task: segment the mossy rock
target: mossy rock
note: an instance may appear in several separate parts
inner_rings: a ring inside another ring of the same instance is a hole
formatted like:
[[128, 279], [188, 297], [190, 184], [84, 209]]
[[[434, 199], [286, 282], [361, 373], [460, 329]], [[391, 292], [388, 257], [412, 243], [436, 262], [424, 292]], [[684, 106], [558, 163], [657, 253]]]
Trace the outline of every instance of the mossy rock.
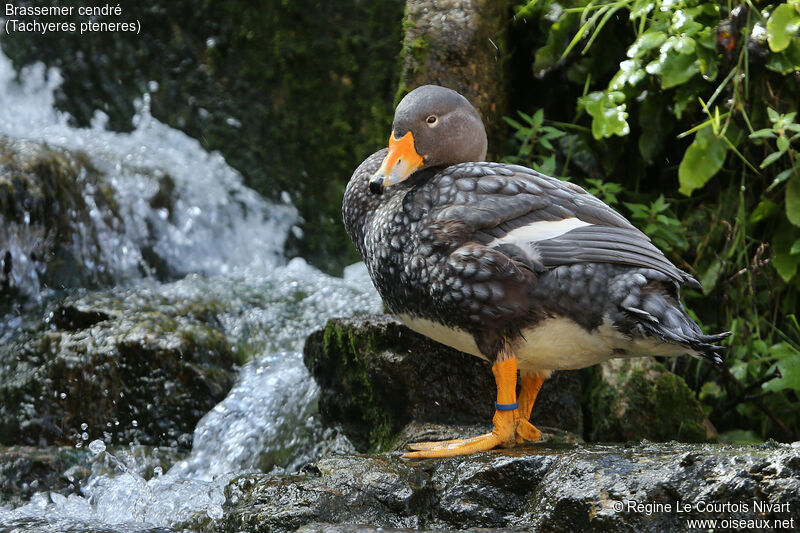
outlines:
[[[416, 421], [456, 425], [489, 425], [494, 412], [496, 389], [489, 362], [442, 345], [410, 330], [395, 318], [384, 315], [330, 320], [324, 330], [314, 332], [308, 337], [304, 349], [304, 362], [321, 388], [320, 410], [325, 422], [332, 426], [341, 426], [347, 436], [359, 450], [387, 450], [392, 448], [399, 433], [410, 421]], [[582, 378], [577, 372], [560, 372], [546, 382], [537, 400], [532, 417], [535, 424], [562, 429], [576, 433], [582, 433]]]
[[[91, 212], [95, 208], [102, 216], [101, 224], [124, 233], [124, 225], [111, 188], [105, 181], [105, 175], [92, 166], [87, 154], [52, 148], [43, 144], [24, 141], [14, 141], [0, 137], [0, 217], [3, 221], [0, 231], [0, 295], [14, 295], [34, 288], [25, 286], [33, 279], [37, 284], [53, 287], [96, 287], [113, 283], [113, 273], [104, 267], [105, 260]], [[96, 265], [92, 269], [85, 265]]]
[[44, 309], [45, 323], [22, 329], [0, 348], [0, 444], [77, 444], [100, 438], [110, 443], [127, 444], [131, 442], [187, 448], [191, 446], [193, 430], [201, 417], [225, 397], [235, 380], [236, 354], [221, 328], [214, 324], [213, 302], [202, 309], [193, 309], [190, 302], [168, 302], [145, 291], [117, 291], [69, 297]]
[[716, 440], [716, 433], [707, 418], [698, 400], [681, 377], [671, 373], [663, 366], [651, 358], [614, 359], [601, 364], [589, 393], [587, 405], [591, 421], [590, 440], [596, 442], [649, 440], [659, 442], [674, 440], [685, 442], [704, 442]]
[[[412, 411], [418, 416], [435, 419], [455, 413], [464, 422], [476, 418], [491, 419], [490, 401], [492, 392], [491, 372], [488, 365], [474, 358], [477, 365], [470, 365], [470, 356], [445, 347], [441, 347], [408, 330], [396, 319], [386, 316], [345, 320], [331, 319], [324, 330], [315, 332], [308, 337], [304, 349], [304, 361], [321, 388], [320, 409], [322, 416], [330, 425], [341, 424], [347, 437], [361, 450], [389, 449], [403, 425], [411, 418]], [[448, 381], [460, 382], [461, 388], [448, 390]], [[449, 374], [450, 380], [438, 383], [436, 379]], [[436, 366], [444, 367], [434, 372]]]

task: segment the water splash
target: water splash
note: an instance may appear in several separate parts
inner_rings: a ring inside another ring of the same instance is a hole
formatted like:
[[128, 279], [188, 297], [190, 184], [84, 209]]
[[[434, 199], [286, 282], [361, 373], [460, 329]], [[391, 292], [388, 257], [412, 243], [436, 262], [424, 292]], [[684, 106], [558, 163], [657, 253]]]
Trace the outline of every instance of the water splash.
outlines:
[[[138, 279], [143, 272], [152, 272], [152, 260], [144, 256], [154, 254], [173, 276], [196, 272], [210, 275], [217, 274], [261, 272], [283, 263], [282, 249], [289, 230], [297, 220], [296, 210], [287, 202], [276, 204], [268, 202], [243, 184], [241, 174], [228, 166], [220, 153], [207, 153], [196, 140], [159, 122], [150, 115], [150, 97], [146, 93], [138, 103], [133, 132], [127, 133], [110, 132], [103, 128], [106, 121], [102, 112], [97, 112], [91, 128], [73, 128], [68, 123], [68, 117], [54, 108], [54, 90], [62, 83], [59, 71], [37, 64], [24, 68], [18, 81], [9, 59], [0, 55], [0, 136], [20, 142], [28, 141], [90, 155], [92, 166], [105, 176], [104, 183], [110, 186], [123, 224], [111, 224], [103, 209], [95, 204], [95, 190], [87, 185], [82, 192], [93, 227], [76, 229], [97, 235], [100, 264], [85, 264], [86, 269], [107, 269], [115, 280]], [[0, 232], [0, 249], [10, 249], [14, 258], [12, 273], [16, 285], [32, 297], [40, 291], [34, 250], [43, 237], [27, 223]], [[152, 201], [166, 186], [170, 205], [164, 206]], [[77, 256], [91, 256], [80, 249], [75, 249]], [[79, 248], [82, 240], [77, 238], [74, 247]]]
[[300, 259], [294, 259], [284, 266], [258, 276], [191, 276], [179, 281], [152, 286], [147, 289], [170, 300], [179, 299], [195, 302], [211, 301], [224, 298], [228, 310], [219, 317], [227, 333], [258, 354], [256, 358], [241, 369], [237, 383], [224, 400], [208, 413], [196, 426], [192, 453], [165, 473], [146, 479], [132, 460], [124, 461], [105, 451], [102, 441], [89, 442], [89, 449], [113, 468], [113, 474], [103, 472], [92, 476], [79, 495], [38, 494], [28, 504], [13, 510], [0, 511], [0, 533], [4, 524], [18, 524], [28, 530], [47, 532], [63, 530], [66, 523], [80, 522], [121, 532], [143, 530], [154, 527], [170, 527], [204, 512], [213, 519], [220, 516], [225, 486], [232, 477], [251, 471], [291, 472], [329, 450], [352, 451], [344, 438], [331, 439], [330, 431], [323, 428], [317, 417], [318, 390], [302, 361], [302, 345], [309, 331], [324, 325], [327, 317], [380, 312], [380, 299], [370, 284], [364, 264], [348, 267], [343, 278], [329, 277]]
[[238, 381], [226, 398], [204, 417], [195, 428], [192, 455], [173, 467], [167, 474], [209, 481], [230, 471], [270, 470], [293, 471], [319, 454], [327, 446], [347, 446], [343, 442], [329, 443], [316, 416], [318, 390], [301, 359], [304, 339], [313, 330], [324, 326], [327, 317], [380, 312], [382, 303], [371, 285], [365, 266], [361, 263], [347, 268], [343, 279], [327, 276], [301, 259], [297, 258], [270, 273], [246, 278], [233, 276], [209, 278], [194, 276], [161, 286], [158, 293], [168, 298], [191, 301], [225, 299], [229, 310], [217, 317], [230, 337], [238, 340], [240, 348], [256, 354], [256, 358], [241, 369]]

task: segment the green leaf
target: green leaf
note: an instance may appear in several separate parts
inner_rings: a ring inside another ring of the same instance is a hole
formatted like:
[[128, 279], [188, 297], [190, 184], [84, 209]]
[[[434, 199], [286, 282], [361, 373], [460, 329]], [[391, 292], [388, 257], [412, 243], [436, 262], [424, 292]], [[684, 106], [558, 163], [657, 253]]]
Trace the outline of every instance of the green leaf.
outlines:
[[800, 355], [795, 351], [792, 355], [785, 356], [778, 361], [775, 366], [780, 373], [781, 377], [773, 379], [764, 384], [762, 388], [767, 391], [777, 392], [782, 390], [789, 389], [800, 391]]
[[522, 128], [521, 124], [515, 120], [509, 117], [503, 117], [505, 122], [511, 126], [516, 130], [518, 130]]
[[536, 111], [536, 112], [533, 116], [531, 122], [536, 128], [537, 129], [542, 125], [544, 118], [543, 109], [540, 109]]
[[700, 46], [705, 49], [712, 52], [716, 52], [717, 46], [716, 37], [717, 39], [717, 34], [715, 28], [711, 27], [707, 27], [693, 36]]
[[650, 30], [642, 34], [627, 50], [627, 57], [632, 58], [643, 55], [646, 52], [654, 48], [661, 46], [667, 39], [667, 34], [663, 32]]
[[693, 20], [694, 14], [699, 14], [696, 7], [695, 10], [675, 9], [671, 21], [670, 32], [674, 34], [682, 34], [691, 35], [703, 29], [703, 25]]
[[535, 170], [547, 175], [551, 175], [555, 174], [555, 156], [554, 154], [547, 157], [543, 158], [540, 164], [534, 164]]
[[800, 254], [800, 238], [793, 243], [791, 247], [790, 252], [791, 255]]
[[781, 253], [775, 252], [773, 259], [772, 264], [775, 269], [784, 282], [789, 283], [795, 275], [800, 264], [800, 255], [794, 255], [787, 253]]
[[791, 282], [795, 276], [800, 265], [800, 254], [792, 254], [791, 249], [796, 238], [795, 230], [785, 222], [784, 222], [774, 234], [772, 243], [773, 253], [772, 264], [779, 276], [787, 283]]
[[788, 182], [786, 189], [785, 207], [787, 217], [792, 224], [796, 226], [800, 226], [800, 177], [795, 177]]
[[776, 134], [770, 129], [766, 128], [764, 129], [758, 130], [749, 135], [749, 139], [768, 138], [775, 138]]
[[800, 70], [800, 36], [792, 38], [788, 47], [782, 52], [794, 65], [794, 71]]
[[648, 207], [643, 204], [639, 204], [629, 203], [625, 202], [624, 204], [631, 212], [632, 218], [639, 219], [645, 219], [649, 218], [649, 211]]
[[789, 140], [788, 138], [784, 136], [780, 136], [777, 140], [777, 146], [780, 152], [780, 153], [784, 153], [789, 147]]
[[613, 206], [618, 202], [617, 195], [624, 189], [619, 184], [611, 182], [604, 182], [599, 179], [586, 178], [587, 187], [586, 188], [589, 192], [602, 200], [609, 205]]
[[636, 0], [633, 5], [630, 9], [630, 20], [635, 20], [642, 17], [646, 16], [649, 12], [653, 10], [656, 4], [655, 0]]
[[722, 262], [717, 258], [715, 258], [707, 270], [701, 275], [700, 280], [703, 294], [708, 295], [713, 291], [721, 272]]
[[792, 38], [788, 47], [780, 53], [776, 53], [770, 54], [767, 62], [766, 67], [771, 70], [785, 75], [796, 71], [800, 71], [800, 38]]
[[800, 14], [796, 5], [789, 3], [785, 3], [778, 6], [772, 13], [767, 21], [766, 27], [769, 46], [773, 52], [780, 52], [788, 47], [791, 39], [798, 31], [800, 27]]
[[592, 117], [592, 134], [596, 140], [614, 135], [623, 136], [628, 135], [630, 128], [627, 122], [628, 113], [626, 111], [625, 97], [624, 93], [617, 91], [596, 91], [578, 99], [579, 106], [583, 106]]
[[774, 162], [783, 155], [781, 152], [774, 152], [765, 157], [765, 158], [760, 165], [759, 168], [764, 168], [768, 166]]
[[789, 58], [783, 53], [779, 53], [777, 54], [771, 54], [767, 62], [766, 67], [770, 70], [784, 75], [792, 73], [795, 69], [795, 66]]
[[769, 347], [765, 352], [769, 354], [769, 357], [773, 358], [779, 361], [800, 355], [800, 353], [790, 344], [786, 342], [780, 342]]
[[750, 215], [748, 219], [748, 224], [753, 225], [758, 223], [774, 215], [779, 212], [779, 205], [768, 199], [762, 199]]
[[645, 71], [638, 60], [624, 60], [620, 64], [620, 68], [609, 84], [609, 89], [614, 91], [623, 89], [626, 84], [632, 87], [634, 86], [647, 76]]
[[[697, 6], [686, 9], [685, 13], [693, 20], [698, 17], [707, 16], [719, 19], [720, 17], [720, 9], [716, 2], [700, 2]], [[676, 8], [679, 6], [676, 4], [672, 4]], [[687, 2], [687, 4], [691, 4], [693, 2]]]
[[768, 116], [770, 120], [773, 124], [777, 122], [780, 120], [780, 116], [778, 112], [774, 109], [770, 107], [767, 107], [767, 110]]
[[653, 63], [648, 64], [646, 68], [647, 72], [660, 74], [661, 78], [661, 85], [663, 89], [668, 89], [684, 83], [700, 72], [700, 63], [696, 56], [683, 54], [665, 53], [662, 52], [654, 63], [658, 64], [657, 68], [651, 68]]
[[552, 139], [556, 139], [566, 135], [566, 132], [551, 126], [543, 126], [540, 130], [546, 133], [547, 138]]
[[695, 40], [690, 37], [684, 35], [677, 37], [673, 45], [673, 49], [682, 54], [694, 54], [696, 46]]
[[664, 211], [668, 209], [671, 204], [665, 201], [663, 194], [660, 194], [651, 204], [653, 211], [659, 213]]
[[[700, 71], [703, 77], [707, 81], [711, 81], [717, 78], [720, 54], [717, 53], [715, 48], [716, 42], [712, 36], [708, 40], [712, 46], [708, 47], [705, 39], [698, 39], [696, 42], [702, 46], [695, 47], [700, 67]], [[712, 31], [708, 31], [710, 36]]]
[[723, 139], [716, 137], [711, 128], [707, 127], [697, 132], [694, 140], [685, 153], [679, 167], [679, 181], [680, 185], [679, 192], [687, 196], [691, 195], [694, 190], [703, 187], [722, 167], [728, 150], [728, 146]]

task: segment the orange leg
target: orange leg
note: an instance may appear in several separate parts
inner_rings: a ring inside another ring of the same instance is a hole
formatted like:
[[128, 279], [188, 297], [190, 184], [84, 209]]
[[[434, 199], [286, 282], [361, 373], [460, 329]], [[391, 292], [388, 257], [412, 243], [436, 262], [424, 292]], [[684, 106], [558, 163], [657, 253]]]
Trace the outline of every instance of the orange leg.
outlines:
[[545, 378], [538, 375], [523, 374], [521, 377], [521, 389], [519, 399], [519, 423], [516, 429], [516, 440], [518, 444], [527, 441], [535, 442], [541, 438], [541, 434], [539, 430], [529, 422], [530, 415], [534, 404]]
[[[446, 441], [409, 444], [407, 448], [414, 451], [405, 454], [401, 457], [407, 459], [417, 459], [447, 457], [465, 455], [489, 450], [499, 446], [513, 447], [518, 439], [516, 430], [520, 419], [518, 409], [511, 410], [496, 410], [493, 419], [494, 428], [492, 432], [468, 439], [458, 439]], [[497, 388], [497, 403], [503, 405], [516, 404], [517, 359], [512, 356], [494, 364], [492, 370], [495, 377]]]

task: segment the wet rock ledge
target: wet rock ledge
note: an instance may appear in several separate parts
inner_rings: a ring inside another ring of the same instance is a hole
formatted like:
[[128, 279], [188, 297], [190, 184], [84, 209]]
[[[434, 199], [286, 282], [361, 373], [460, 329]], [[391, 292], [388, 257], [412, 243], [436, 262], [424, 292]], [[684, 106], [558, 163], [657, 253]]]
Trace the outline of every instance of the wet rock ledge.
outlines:
[[644, 443], [631, 446], [609, 445], [537, 445], [469, 457], [406, 463], [395, 454], [333, 456], [307, 466], [300, 474], [279, 476], [247, 475], [234, 480], [227, 489], [224, 517], [220, 521], [192, 524], [192, 528], [209, 532], [247, 531], [254, 532], [329, 531], [374, 531], [378, 528], [398, 528], [403, 531], [486, 528], [490, 531], [532, 531], [563, 532], [586, 531], [688, 531], [692, 519], [723, 519], [752, 520], [750, 530], [761, 519], [759, 531], [780, 530], [776, 522], [800, 524], [800, 445], [772, 444], [757, 446], [733, 446], [704, 444]]
[[49, 303], [27, 322], [23, 322], [6, 342], [0, 343], [0, 445], [84, 445], [95, 439], [103, 439], [108, 445], [133, 443], [191, 449], [193, 431], [200, 418], [224, 398], [235, 380], [238, 355], [219, 325], [217, 302], [169, 301], [145, 287], [67, 296]]
[[[206, 532], [438, 531], [449, 530], [570, 532], [579, 531], [675, 531], [715, 527], [689, 524], [693, 519], [744, 520], [716, 526], [770, 531], [800, 525], [800, 443], [738, 446], [703, 443], [653, 442], [644, 439], [714, 440], [714, 433], [686, 384], [652, 359], [616, 362], [577, 372], [556, 373], [543, 388], [533, 418], [546, 435], [541, 443], [458, 458], [412, 462], [401, 460], [399, 450], [405, 442], [469, 436], [486, 430], [492, 413], [494, 386], [488, 364], [474, 357], [445, 348], [411, 332], [393, 318], [382, 316], [329, 321], [326, 328], [308, 337], [304, 360], [321, 387], [320, 412], [326, 423], [341, 430], [363, 454], [330, 455], [291, 475], [248, 474], [235, 479], [227, 487], [223, 518], [215, 521], [200, 517], [186, 528]], [[584, 443], [582, 439], [628, 440], [627, 444]]]

